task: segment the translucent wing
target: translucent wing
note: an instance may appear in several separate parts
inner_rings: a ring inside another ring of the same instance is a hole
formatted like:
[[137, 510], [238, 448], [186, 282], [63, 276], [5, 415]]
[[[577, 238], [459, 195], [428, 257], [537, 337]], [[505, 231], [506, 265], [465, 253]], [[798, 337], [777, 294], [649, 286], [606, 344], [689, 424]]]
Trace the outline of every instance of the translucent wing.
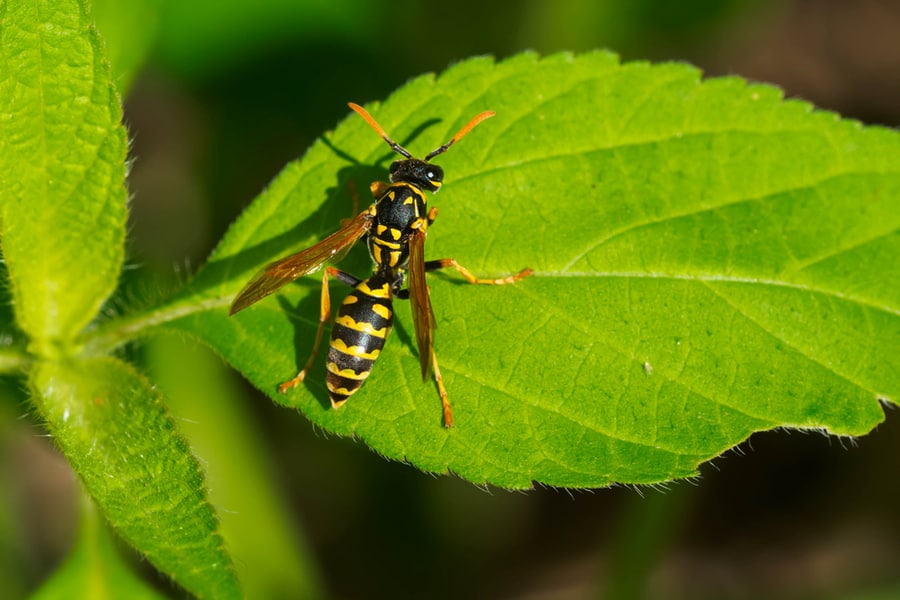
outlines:
[[312, 271], [349, 248], [370, 229], [372, 222], [372, 214], [367, 210], [346, 222], [343, 227], [313, 246], [295, 254], [268, 264], [239, 292], [233, 301], [229, 314], [233, 315], [273, 293], [287, 284]]
[[409, 268], [409, 287], [411, 304], [417, 343], [423, 379], [427, 377], [431, 358], [436, 321], [431, 304], [429, 291], [427, 286], [424, 253], [425, 232], [417, 229], [412, 235], [409, 242], [410, 253]]

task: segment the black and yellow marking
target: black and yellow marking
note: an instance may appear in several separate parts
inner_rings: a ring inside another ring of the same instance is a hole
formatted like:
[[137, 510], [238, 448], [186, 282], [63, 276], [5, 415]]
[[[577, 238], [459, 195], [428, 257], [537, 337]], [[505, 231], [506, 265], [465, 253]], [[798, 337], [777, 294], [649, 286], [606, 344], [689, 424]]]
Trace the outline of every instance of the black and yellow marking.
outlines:
[[333, 407], [337, 408], [362, 386], [383, 348], [393, 322], [393, 297], [410, 300], [423, 379], [431, 368], [442, 404], [445, 427], [452, 427], [453, 421], [448, 395], [444, 386], [433, 344], [436, 323], [425, 278], [425, 272], [450, 267], [455, 268], [469, 283], [498, 284], [512, 283], [532, 273], [526, 269], [515, 275], [493, 279], [478, 278], [451, 258], [428, 261], [424, 260], [424, 243], [427, 230], [437, 216], [436, 208], [428, 209], [425, 192], [437, 193], [443, 185], [444, 170], [429, 161], [444, 152], [481, 122], [495, 114], [490, 111], [482, 112], [469, 121], [446, 143], [419, 159], [394, 141], [362, 107], [351, 103], [351, 107], [403, 158], [390, 164], [389, 182], [373, 182], [369, 188], [376, 201], [364, 211], [345, 221], [340, 229], [311, 247], [269, 264], [239, 292], [233, 301], [230, 314], [237, 313], [300, 277], [314, 271], [327, 262], [337, 260], [363, 236], [374, 264], [374, 274], [365, 281], [332, 267], [326, 267], [322, 276], [320, 314], [312, 351], [305, 365], [294, 378], [279, 385], [278, 390], [283, 394], [304, 380], [318, 351], [326, 322], [330, 319], [329, 277], [334, 277], [354, 288], [343, 301], [334, 322], [326, 365], [326, 382]]
[[427, 199], [423, 190], [408, 181], [392, 181], [392, 183], [372, 187], [372, 191], [379, 194], [376, 204], [376, 222], [367, 239], [367, 243], [372, 260], [376, 265], [398, 269], [406, 268], [409, 258], [408, 239], [414, 230], [427, 228]]
[[368, 376], [385, 343], [393, 322], [392, 297], [392, 287], [397, 278], [391, 271], [382, 269], [366, 280], [356, 283], [355, 288], [343, 301], [334, 322], [326, 365], [326, 384], [333, 407], [338, 407], [357, 391]]

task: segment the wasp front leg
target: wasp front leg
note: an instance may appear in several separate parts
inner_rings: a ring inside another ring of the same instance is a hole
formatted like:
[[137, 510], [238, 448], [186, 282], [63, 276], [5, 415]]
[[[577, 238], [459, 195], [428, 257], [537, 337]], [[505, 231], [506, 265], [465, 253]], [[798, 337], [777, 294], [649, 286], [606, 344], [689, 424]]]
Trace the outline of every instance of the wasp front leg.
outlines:
[[391, 183], [376, 181], [371, 183], [369, 187], [372, 195], [376, 200], [381, 198], [387, 191], [390, 187]]

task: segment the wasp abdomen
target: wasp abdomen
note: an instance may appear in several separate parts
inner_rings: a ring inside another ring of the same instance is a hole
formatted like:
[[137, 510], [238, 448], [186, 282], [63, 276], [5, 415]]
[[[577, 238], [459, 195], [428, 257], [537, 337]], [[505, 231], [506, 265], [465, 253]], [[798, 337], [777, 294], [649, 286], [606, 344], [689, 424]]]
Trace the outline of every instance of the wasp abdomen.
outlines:
[[343, 301], [334, 322], [326, 365], [326, 383], [333, 407], [337, 408], [362, 386], [383, 347], [391, 328], [393, 320], [391, 284], [387, 277], [377, 273], [370, 278], [359, 283], [353, 291]]

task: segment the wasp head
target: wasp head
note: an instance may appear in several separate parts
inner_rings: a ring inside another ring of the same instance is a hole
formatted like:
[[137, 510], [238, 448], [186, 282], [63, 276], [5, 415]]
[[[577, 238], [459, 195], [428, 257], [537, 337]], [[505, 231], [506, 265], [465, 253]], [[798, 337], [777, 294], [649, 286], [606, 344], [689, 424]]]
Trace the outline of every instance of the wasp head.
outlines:
[[390, 170], [390, 182], [395, 183], [400, 182], [409, 183], [423, 189], [433, 192], [437, 192], [440, 188], [442, 184], [444, 175], [442, 168], [436, 165], [414, 158], [394, 161], [391, 165]]
[[405, 159], [395, 161], [390, 168], [390, 179], [392, 183], [403, 182], [412, 184], [432, 192], [437, 192], [441, 187], [443, 180], [443, 171], [439, 166], [428, 163], [431, 159], [443, 153], [485, 119], [492, 117], [495, 113], [491, 111], [486, 111], [479, 114], [471, 120], [452, 138], [446, 143], [426, 155], [424, 160], [415, 158], [404, 148], [392, 140], [383, 129], [365, 109], [355, 103], [349, 103], [349, 107], [360, 115], [384, 140], [394, 151], [402, 155]]

